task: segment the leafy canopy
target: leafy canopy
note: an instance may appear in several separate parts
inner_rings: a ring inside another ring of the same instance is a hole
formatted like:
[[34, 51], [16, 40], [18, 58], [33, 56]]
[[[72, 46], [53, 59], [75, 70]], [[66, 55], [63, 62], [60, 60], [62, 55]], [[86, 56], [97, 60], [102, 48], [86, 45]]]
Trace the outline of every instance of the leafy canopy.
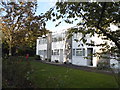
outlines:
[[[50, 17], [47, 19], [50, 19], [52, 18], [54, 22], [55, 21], [61, 19], [63, 19], [58, 23], [57, 27], [61, 22], [61, 21], [65, 21], [67, 23], [71, 24], [76, 21], [79, 21], [79, 23], [77, 23], [77, 26], [83, 26], [80, 29], [80, 30], [73, 28], [72, 27], [69, 31], [70, 36], [72, 36], [74, 32], [75, 33], [79, 32], [84, 34], [83, 38], [82, 36], [82, 41], [83, 39], [85, 43], [86, 42], [85, 38], [86, 34], [90, 34], [90, 36], [95, 36], [93, 35], [98, 34], [100, 36], [104, 36], [103, 40], [104, 39], [110, 40], [115, 43], [115, 47], [119, 50], [117, 51], [120, 52], [120, 29], [112, 31], [114, 30], [109, 29], [110, 24], [113, 24], [118, 26], [119, 28], [120, 16], [120, 2], [57, 2], [54, 8], [50, 9], [50, 11], [46, 13], [47, 16], [49, 12], [49, 15], [51, 15], [51, 18]], [[87, 27], [87, 31], [86, 29]]]
[[9, 1], [5, 2], [0, 1], [1, 9], [0, 9], [3, 13], [2, 16], [2, 20], [1, 25], [2, 23], [2, 29], [1, 29], [4, 35], [4, 39], [7, 43], [9, 46], [9, 50], [11, 53], [11, 48], [14, 47], [18, 48], [25, 47], [30, 47], [34, 46], [35, 48], [35, 42], [37, 37], [42, 35], [48, 32], [49, 31], [45, 29], [45, 24], [44, 26], [45, 21], [44, 20], [44, 16], [42, 15], [36, 16], [35, 14], [37, 7], [37, 1], [35, 0], [30, 2], [26, 1], [22, 2], [18, 0], [19, 1], [13, 2]]

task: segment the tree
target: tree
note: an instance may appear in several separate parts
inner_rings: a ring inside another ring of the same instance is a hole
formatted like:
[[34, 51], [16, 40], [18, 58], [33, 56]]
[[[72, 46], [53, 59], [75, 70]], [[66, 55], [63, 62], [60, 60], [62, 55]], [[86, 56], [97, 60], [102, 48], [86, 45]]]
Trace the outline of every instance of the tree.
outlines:
[[4, 12], [2, 16], [2, 29], [1, 29], [4, 35], [4, 38], [7, 43], [9, 47], [9, 55], [12, 55], [12, 48], [15, 47], [17, 52], [17, 48], [20, 48], [26, 46], [26, 45], [31, 46], [31, 44], [34, 40], [35, 43], [36, 38], [41, 35], [45, 33], [43, 32], [46, 32], [44, 24], [44, 19], [42, 15], [36, 16], [35, 15], [36, 10], [37, 6], [37, 2], [36, 0], [29, 2], [25, 1], [27, 2], [20, 2], [19, 0], [15, 2], [2, 2], [0, 3], [2, 7], [3, 8], [1, 8]]
[[[113, 42], [114, 44], [115, 45], [111, 47], [106, 43], [97, 45], [95, 46], [106, 46], [101, 50], [105, 51], [102, 53], [106, 54], [105, 53], [115, 54], [113, 55], [117, 56], [117, 60], [120, 60], [120, 29], [114, 30], [109, 29], [110, 24], [114, 24], [114, 25], [118, 26], [119, 29], [120, 25], [120, 6], [120, 1], [118, 2], [66, 2], [62, 1], [64, 2], [57, 2], [55, 6], [56, 7], [51, 8], [46, 14], [46, 17], [48, 17], [49, 20], [50, 19], [52, 18], [53, 21], [55, 21], [59, 19], [63, 19], [56, 25], [57, 27], [61, 22], [61, 21], [65, 21], [66, 23], [71, 24], [75, 21], [79, 21], [79, 23], [77, 23], [77, 26], [83, 25], [82, 26], [80, 30], [76, 30], [75, 28], [71, 28], [68, 32], [69, 32], [69, 37], [73, 35], [73, 33], [75, 33], [79, 32], [85, 35], [82, 36], [81, 39], [85, 44], [87, 40], [85, 38], [88, 33], [90, 36], [94, 36], [96, 34], [104, 40], [109, 40]], [[87, 45], [95, 45], [94, 43], [91, 44], [87, 43]], [[118, 84], [120, 87], [120, 83], [118, 79]], [[51, 17], [49, 16], [47, 15], [51, 15]], [[120, 72], [119, 73], [120, 75]]]
[[[57, 2], [55, 8], [53, 9], [52, 10], [53, 12], [50, 11], [49, 13], [51, 13], [51, 16], [55, 17], [56, 16], [56, 19], [64, 18], [64, 20], [66, 23], [70, 23], [70, 25], [73, 21], [80, 20], [78, 24], [76, 25], [83, 25], [83, 26], [88, 28], [88, 30], [84, 31], [82, 30], [77, 32], [81, 32], [85, 34], [89, 34], [94, 35], [94, 33], [96, 33], [100, 35], [103, 34], [101, 35], [107, 36], [105, 37], [113, 41], [119, 50], [120, 52], [120, 38], [119, 40], [120, 35], [120, 31], [118, 30], [114, 31], [108, 30], [108, 28], [110, 25], [110, 23], [117, 24], [119, 23], [120, 19], [119, 15], [120, 11], [120, 2], [93, 2], [95, 3], [89, 2], [78, 2], [80, 3], [76, 2]], [[58, 10], [57, 11], [55, 15], [54, 9]], [[71, 17], [74, 20], [70, 21]]]
[[[88, 40], [85, 39], [87, 33], [88, 34], [91, 36], [95, 36], [93, 35], [97, 34], [102, 37], [102, 39], [106, 40], [110, 40], [111, 41], [115, 44], [114, 46], [114, 50], [117, 54], [117, 57], [120, 57], [120, 30], [113, 30], [109, 29], [110, 24], [113, 24], [119, 27], [120, 27], [120, 23], [119, 25], [120, 19], [119, 15], [120, 11], [120, 2], [86, 2], [57, 2], [55, 6], [56, 7], [51, 8], [46, 14], [46, 17], [49, 19], [53, 18], [51, 19], [54, 21], [61, 19], [67, 23], [71, 24], [75, 21], [79, 21], [80, 22], [76, 24], [79, 26], [82, 25], [81, 29], [80, 30], [76, 30], [76, 28], [71, 28], [69, 31], [69, 36], [72, 36], [74, 32], [75, 33], [79, 32], [83, 34], [84, 34], [82, 38], [81, 39], [84, 43]], [[107, 49], [106, 50], [110, 52], [108, 53], [112, 53], [113, 52], [113, 48], [107, 45]], [[97, 46], [103, 45], [101, 46], [106, 46], [106, 43], [98, 45]], [[56, 25], [57, 27], [61, 22], [61, 21]], [[86, 43], [89, 45], [95, 45], [93, 44], [95, 43], [91, 44]]]

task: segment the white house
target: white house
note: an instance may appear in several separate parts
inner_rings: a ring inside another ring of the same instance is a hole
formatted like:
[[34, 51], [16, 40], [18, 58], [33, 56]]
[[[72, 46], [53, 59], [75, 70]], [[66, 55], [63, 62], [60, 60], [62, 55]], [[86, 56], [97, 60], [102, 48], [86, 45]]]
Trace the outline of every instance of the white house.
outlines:
[[[74, 34], [71, 38], [67, 39], [66, 37], [67, 33], [67, 30], [62, 30], [61, 32], [57, 32], [51, 33], [51, 32], [45, 37], [39, 37], [37, 40], [36, 51], [36, 55], [40, 55], [42, 58], [42, 60], [48, 59], [53, 62], [55, 62], [55, 60], [57, 60], [62, 63], [67, 62], [68, 62], [75, 65], [84, 66], [91, 66], [96, 67], [99, 60], [99, 58], [92, 55], [91, 54], [98, 52], [100, 52], [100, 48], [102, 47], [93, 46], [89, 46], [85, 44], [81, 41], [80, 42], [76, 42], [75, 39], [78, 39], [82, 37], [82, 34], [80, 33]], [[98, 44], [102, 42], [104, 41], [102, 39], [97, 37], [97, 35], [93, 36], [95, 37], [89, 37], [91, 36], [87, 35], [87, 42], [95, 41], [96, 44]], [[86, 58], [87, 57], [89, 58]]]

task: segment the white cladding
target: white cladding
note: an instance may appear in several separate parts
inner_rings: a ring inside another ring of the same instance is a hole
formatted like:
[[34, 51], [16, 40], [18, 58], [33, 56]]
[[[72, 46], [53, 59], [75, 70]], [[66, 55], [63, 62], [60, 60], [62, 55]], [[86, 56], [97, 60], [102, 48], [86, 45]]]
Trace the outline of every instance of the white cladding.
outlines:
[[[82, 66], [91, 66], [96, 67], [97, 65], [97, 63], [99, 59], [100, 58], [92, 56], [91, 54], [98, 52], [100, 52], [100, 50], [98, 50], [102, 47], [90, 46], [88, 46], [83, 43], [82, 41], [78, 42], [77, 42], [73, 39], [80, 39], [82, 36], [82, 34], [78, 33], [79, 34], [74, 34], [70, 39], [68, 42], [66, 38], [65, 39], [66, 32], [65, 31], [57, 33], [52, 33], [51, 52], [52, 52], [51, 57], [51, 61], [54, 62], [57, 60], [62, 63], [67, 61], [71, 63], [72, 64]], [[47, 57], [47, 38], [42, 38], [42, 37], [37, 39], [36, 51], [36, 55], [40, 55], [44, 61]], [[97, 35], [93, 36], [95, 37], [90, 37], [89, 35], [85, 38], [87, 38], [87, 42], [91, 43], [90, 42], [91, 40], [95, 41], [96, 44], [102, 43], [103, 42], [102, 39], [97, 37]], [[111, 63], [115, 62], [111, 60]], [[66, 47], [66, 45], [68, 46], [70, 47]], [[90, 57], [88, 58], [85, 57]]]

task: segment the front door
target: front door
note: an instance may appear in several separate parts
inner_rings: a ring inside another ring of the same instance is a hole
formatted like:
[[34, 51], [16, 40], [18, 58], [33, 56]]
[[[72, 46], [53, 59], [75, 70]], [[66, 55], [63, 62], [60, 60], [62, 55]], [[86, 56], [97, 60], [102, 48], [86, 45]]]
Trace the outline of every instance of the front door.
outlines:
[[88, 56], [87, 64], [91, 66], [93, 65], [93, 54], [92, 56], [93, 52], [93, 48], [87, 48], [87, 58]]

